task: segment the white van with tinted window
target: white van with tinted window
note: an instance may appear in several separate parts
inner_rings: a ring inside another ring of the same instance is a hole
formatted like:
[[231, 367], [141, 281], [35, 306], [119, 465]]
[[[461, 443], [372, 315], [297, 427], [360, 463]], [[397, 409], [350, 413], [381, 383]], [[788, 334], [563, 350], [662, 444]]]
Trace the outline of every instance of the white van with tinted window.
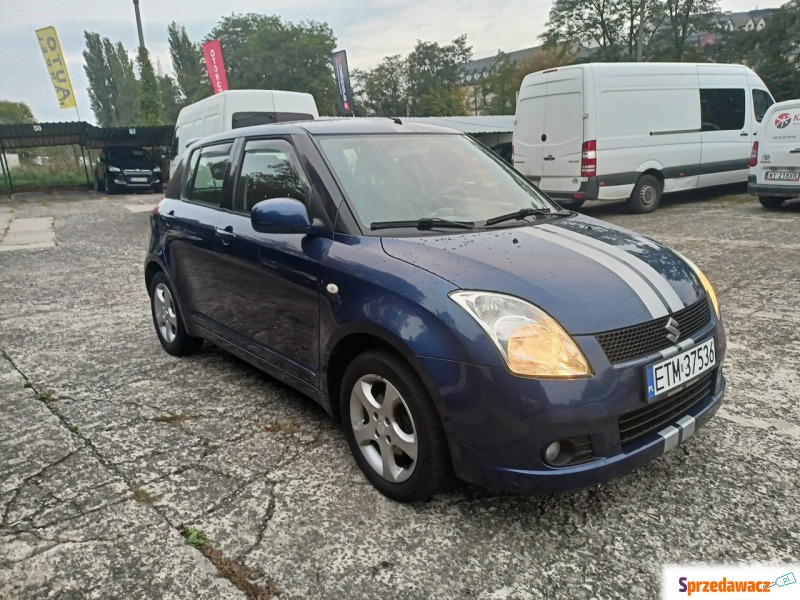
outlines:
[[182, 154], [190, 142], [210, 135], [237, 128], [281, 122], [318, 119], [319, 115], [313, 95], [307, 93], [277, 90], [229, 90], [211, 96], [183, 108], [180, 112], [176, 123], [173, 141], [173, 160], [170, 168], [173, 173]]
[[788, 199], [800, 196], [800, 100], [794, 99], [772, 105], [766, 113], [752, 147], [748, 185], [749, 193], [758, 197], [762, 205], [767, 208], [778, 208]]
[[752, 141], [764, 113], [774, 101], [764, 82], [751, 70], [741, 65], [665, 63], [592, 63], [551, 69], [527, 75], [520, 86], [513, 138], [513, 159], [515, 167], [551, 196], [569, 208], [577, 208], [587, 200], [628, 200], [629, 209], [640, 214], [653, 211], [664, 193], [747, 181]]

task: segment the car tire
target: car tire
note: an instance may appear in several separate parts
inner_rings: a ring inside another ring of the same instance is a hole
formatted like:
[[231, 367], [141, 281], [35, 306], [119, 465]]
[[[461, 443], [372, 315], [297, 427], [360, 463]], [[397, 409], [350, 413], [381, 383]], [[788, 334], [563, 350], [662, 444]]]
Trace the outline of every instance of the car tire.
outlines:
[[579, 209], [583, 206], [585, 200], [579, 200], [567, 199], [561, 200], [555, 200], [562, 208], [575, 211]]
[[643, 214], [653, 212], [659, 205], [662, 193], [662, 184], [657, 178], [651, 175], [642, 175], [638, 180], [630, 197], [627, 202], [627, 206], [632, 213]]
[[777, 197], [763, 196], [759, 197], [759, 201], [764, 208], [771, 209], [777, 209], [781, 207], [784, 203], [786, 199], [782, 197]]
[[187, 333], [173, 288], [163, 272], [158, 272], [152, 279], [149, 291], [152, 316], [158, 338], [165, 351], [174, 356], [185, 356], [195, 353], [203, 343], [203, 339], [192, 336]]
[[153, 192], [159, 194], [163, 193], [163, 184], [158, 184], [160, 185], [154, 185], [152, 189], [153, 189]]
[[104, 178], [103, 188], [109, 195], [113, 194], [117, 191], [115, 186], [107, 175]]
[[384, 351], [368, 351], [356, 357], [347, 368], [342, 381], [340, 409], [344, 433], [355, 460], [368, 480], [384, 495], [393, 500], [404, 503], [425, 501], [448, 487], [452, 481], [452, 469], [444, 431], [438, 414], [426, 389], [412, 368], [403, 359]]

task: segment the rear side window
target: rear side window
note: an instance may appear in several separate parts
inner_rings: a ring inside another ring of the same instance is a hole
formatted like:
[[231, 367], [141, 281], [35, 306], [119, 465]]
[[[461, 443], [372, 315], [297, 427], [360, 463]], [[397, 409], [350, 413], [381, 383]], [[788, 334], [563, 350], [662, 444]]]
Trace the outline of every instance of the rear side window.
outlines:
[[305, 203], [308, 199], [311, 188], [300, 166], [294, 150], [290, 143], [281, 139], [263, 140], [249, 140], [246, 144], [233, 210], [239, 212], [250, 212], [253, 206], [260, 201], [272, 198], [294, 198]]
[[774, 102], [771, 96], [765, 91], [757, 89], [753, 89], [752, 92], [754, 112], [755, 120], [760, 123], [769, 108]]
[[221, 205], [223, 183], [228, 164], [232, 144], [230, 142], [196, 149], [190, 158], [189, 165], [183, 196], [186, 200], [216, 207]]
[[745, 124], [745, 90], [741, 88], [721, 88], [717, 89], [700, 89], [702, 131], [734, 130], [743, 129]]

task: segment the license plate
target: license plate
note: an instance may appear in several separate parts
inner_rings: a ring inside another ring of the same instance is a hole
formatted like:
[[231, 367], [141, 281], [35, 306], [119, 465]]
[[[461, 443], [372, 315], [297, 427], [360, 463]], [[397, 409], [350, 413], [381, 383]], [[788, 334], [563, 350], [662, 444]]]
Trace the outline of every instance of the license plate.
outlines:
[[131, 177], [130, 180], [133, 183], [144, 183], [148, 182], [148, 178], [146, 177]]
[[682, 385], [714, 367], [716, 362], [714, 339], [710, 338], [704, 342], [671, 358], [646, 366], [647, 399], [651, 400], [665, 394], [671, 390]]
[[775, 181], [788, 181], [795, 182], [800, 181], [800, 171], [767, 171], [765, 174], [765, 179]]

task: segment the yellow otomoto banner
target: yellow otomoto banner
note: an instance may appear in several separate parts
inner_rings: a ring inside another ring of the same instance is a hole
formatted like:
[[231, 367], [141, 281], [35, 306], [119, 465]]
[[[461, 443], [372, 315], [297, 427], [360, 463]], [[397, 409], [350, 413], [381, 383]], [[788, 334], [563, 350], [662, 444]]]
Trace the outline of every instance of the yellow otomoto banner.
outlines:
[[59, 104], [62, 109], [71, 108], [76, 108], [76, 100], [56, 31], [54, 27], [50, 26], [36, 30], [37, 37], [56, 93]]

